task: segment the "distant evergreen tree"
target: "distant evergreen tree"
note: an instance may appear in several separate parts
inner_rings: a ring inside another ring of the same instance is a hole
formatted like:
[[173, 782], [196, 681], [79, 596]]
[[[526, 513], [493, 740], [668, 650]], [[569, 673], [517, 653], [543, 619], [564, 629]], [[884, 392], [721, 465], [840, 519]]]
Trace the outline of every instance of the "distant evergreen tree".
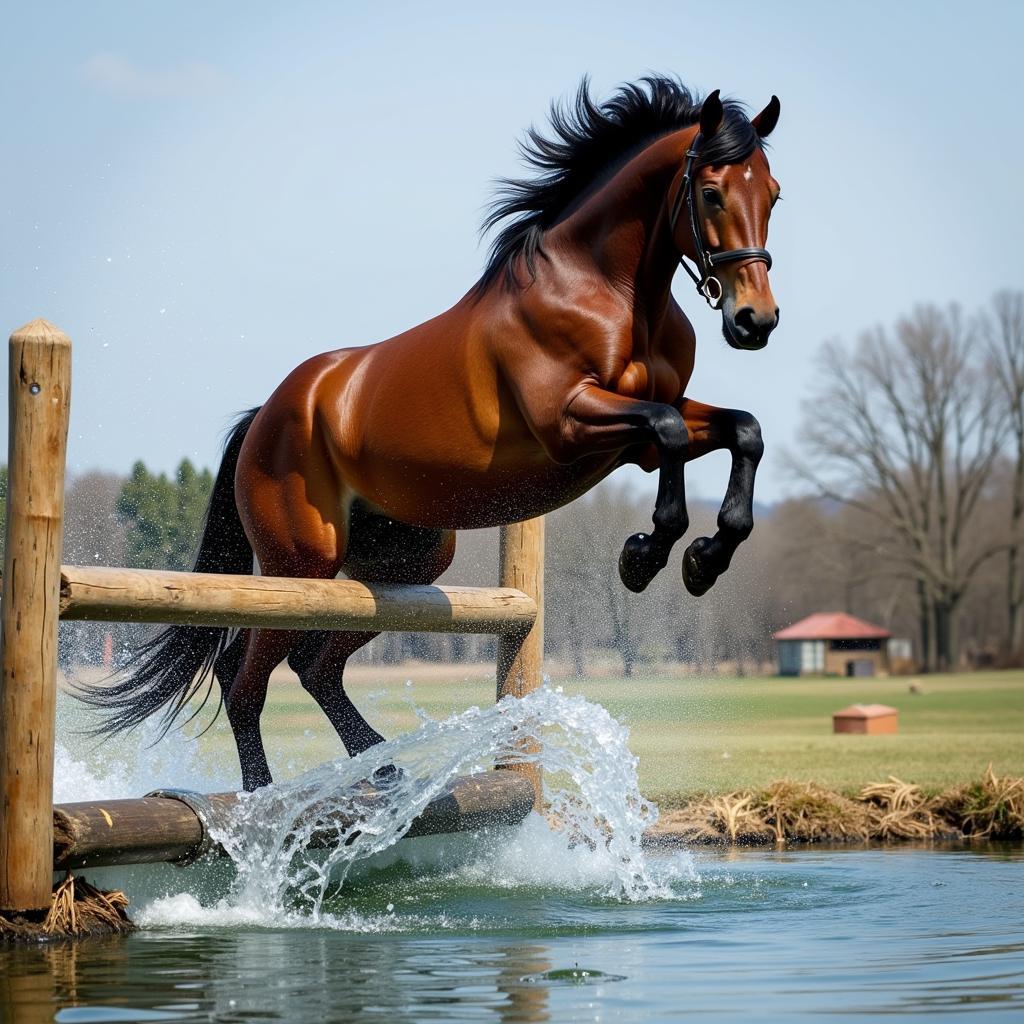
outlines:
[[178, 465], [173, 481], [164, 474], [153, 475], [141, 460], [136, 462], [118, 497], [115, 513], [125, 529], [125, 544], [127, 563], [131, 567], [182, 570], [191, 568], [204, 513], [212, 490], [213, 478], [208, 468], [198, 472], [187, 458]]
[[198, 472], [188, 459], [183, 459], [176, 471], [177, 493], [177, 512], [172, 531], [172, 561], [184, 569], [191, 569], [197, 548], [204, 517], [212, 491], [214, 479], [208, 468]]

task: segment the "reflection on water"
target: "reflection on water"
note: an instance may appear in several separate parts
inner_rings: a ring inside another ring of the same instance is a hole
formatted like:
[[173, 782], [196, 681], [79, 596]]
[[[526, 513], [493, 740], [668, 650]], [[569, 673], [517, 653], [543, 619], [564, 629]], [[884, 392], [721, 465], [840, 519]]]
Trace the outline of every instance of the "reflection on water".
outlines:
[[[380, 867], [351, 881], [348, 930], [333, 926], [286, 929], [165, 925], [122, 939], [0, 952], [0, 1019], [15, 1022], [129, 1020], [303, 1021], [410, 1020], [549, 1021], [671, 1019], [684, 1013], [721, 1020], [890, 1015], [909, 1020], [983, 1012], [988, 1019], [1020, 1019], [1024, 1011], [1024, 848], [1007, 845], [981, 849], [852, 851], [744, 852], [730, 859], [709, 853], [698, 858], [697, 871], [675, 880], [664, 898], [642, 902], [616, 899], [587, 886], [489, 884], [464, 866], [448, 870], [429, 857]], [[543, 984], [539, 977], [559, 978], [576, 965], [625, 978], [592, 985]], [[389, 915], [402, 918], [396, 929], [384, 931], [378, 922]]]

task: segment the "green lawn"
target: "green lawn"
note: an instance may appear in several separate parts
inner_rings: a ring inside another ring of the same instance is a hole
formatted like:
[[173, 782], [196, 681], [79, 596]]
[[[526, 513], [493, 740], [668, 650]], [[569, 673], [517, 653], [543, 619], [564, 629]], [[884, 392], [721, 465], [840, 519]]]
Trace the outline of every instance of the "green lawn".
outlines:
[[[567, 693], [582, 693], [631, 727], [633, 749], [641, 759], [641, 786], [646, 794], [668, 804], [689, 795], [757, 786], [782, 778], [816, 782], [849, 791], [892, 774], [935, 791], [980, 776], [991, 760], [997, 773], [1024, 776], [1024, 672], [996, 672], [919, 677], [920, 695], [909, 693], [909, 679], [687, 679], [683, 678], [605, 679], [562, 684]], [[378, 685], [372, 669], [360, 668], [348, 690], [375, 727], [390, 737], [417, 724], [408, 699], [436, 718], [492, 699], [493, 680], [476, 668], [471, 679], [455, 667], [447, 678], [434, 667], [423, 679], [414, 667], [407, 672], [417, 680], [410, 688], [401, 679]], [[343, 751], [321, 712], [294, 682], [275, 679], [262, 723], [273, 768], [281, 778]], [[899, 734], [892, 736], [832, 735], [831, 713], [853, 702], [891, 704], [900, 710]], [[231, 745], [223, 720], [204, 740], [213, 755], [226, 756]]]
[[[670, 803], [670, 797], [759, 786], [780, 778], [816, 782], [848, 792], [892, 774], [935, 791], [980, 776], [991, 760], [997, 773], [1024, 775], [1024, 674], [1017, 672], [925, 677], [919, 683], [921, 694], [911, 695], [908, 680], [785, 679], [679, 680], [651, 682], [651, 702], [645, 701], [647, 689], [591, 685], [585, 691], [633, 728], [633, 748], [641, 757], [641, 783], [646, 792]], [[849, 704], [878, 702], [900, 709], [899, 734], [892, 736], [833, 735], [831, 713]]]

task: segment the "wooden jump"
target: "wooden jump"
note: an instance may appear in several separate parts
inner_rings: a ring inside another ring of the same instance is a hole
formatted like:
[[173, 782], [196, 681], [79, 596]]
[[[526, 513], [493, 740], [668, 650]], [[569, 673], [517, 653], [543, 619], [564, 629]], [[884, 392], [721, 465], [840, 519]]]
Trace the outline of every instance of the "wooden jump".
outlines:
[[[35, 320], [11, 335], [9, 353], [10, 402], [6, 541], [0, 610], [0, 914], [40, 915], [50, 908], [54, 869], [74, 866], [150, 862], [191, 856], [205, 843], [200, 817], [180, 800], [161, 797], [54, 806], [52, 801], [57, 681], [57, 619], [277, 628], [495, 633], [498, 637], [497, 698], [524, 695], [540, 686], [543, 643], [543, 519], [504, 526], [501, 533], [498, 587], [380, 586], [341, 580], [304, 580], [60, 565], [66, 446], [70, 404], [71, 344], [66, 334], [44, 320]], [[523, 818], [540, 797], [540, 772], [534, 765], [509, 765], [510, 770], [459, 779], [414, 822], [408, 836], [464, 830], [491, 823], [511, 824]], [[219, 793], [205, 799], [225, 806], [234, 797]]]

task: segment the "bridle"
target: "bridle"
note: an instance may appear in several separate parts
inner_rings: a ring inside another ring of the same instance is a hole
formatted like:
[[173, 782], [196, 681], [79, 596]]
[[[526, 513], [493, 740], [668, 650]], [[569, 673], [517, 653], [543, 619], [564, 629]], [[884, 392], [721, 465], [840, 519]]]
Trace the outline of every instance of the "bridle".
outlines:
[[713, 253], [706, 247], [697, 210], [693, 169], [702, 141], [702, 135], [698, 132], [691, 146], [686, 153], [687, 160], [679, 189], [670, 209], [669, 222], [671, 237], [675, 239], [675, 229], [683, 201], [686, 205], [694, 244], [698, 272], [693, 271], [680, 252], [679, 261], [695, 284], [698, 291], [713, 309], [719, 309], [724, 292], [722, 284], [714, 274], [715, 267], [722, 264], [744, 260], [764, 261], [770, 271], [772, 264], [772, 259], [767, 249], [752, 247], [721, 251]]

